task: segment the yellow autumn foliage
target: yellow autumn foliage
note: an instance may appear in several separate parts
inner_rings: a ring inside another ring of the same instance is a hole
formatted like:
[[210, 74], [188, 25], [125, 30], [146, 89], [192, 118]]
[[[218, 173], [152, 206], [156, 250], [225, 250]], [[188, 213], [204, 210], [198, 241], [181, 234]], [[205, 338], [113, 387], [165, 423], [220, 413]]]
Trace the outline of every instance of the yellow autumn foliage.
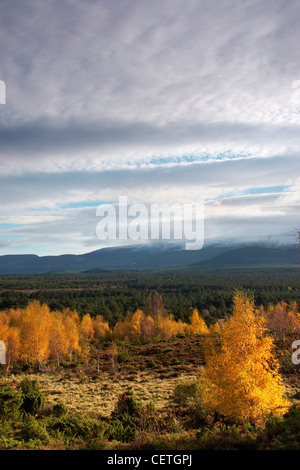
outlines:
[[209, 333], [209, 330], [203, 318], [200, 317], [197, 309], [194, 309], [192, 315], [190, 319], [190, 334], [195, 334], [200, 335]]
[[273, 353], [273, 341], [270, 337], [265, 335], [265, 330], [262, 317], [257, 315], [255, 311], [253, 299], [242, 292], [237, 292], [234, 301], [233, 315], [223, 326], [220, 333], [220, 350], [211, 341], [207, 347], [207, 362], [202, 377], [203, 393], [202, 397], [204, 407], [210, 412], [216, 412], [233, 421], [241, 421], [248, 420], [254, 423], [261, 423], [269, 413], [280, 416], [286, 412], [290, 404], [284, 397], [284, 389], [281, 378], [278, 372], [278, 364]]
[[261, 312], [263, 311], [265, 322], [266, 327], [272, 331], [278, 339], [285, 340], [286, 336], [291, 335], [300, 335], [300, 317], [297, 304], [293, 302], [289, 305], [285, 302], [278, 302], [275, 306], [269, 305], [265, 312], [261, 307]]

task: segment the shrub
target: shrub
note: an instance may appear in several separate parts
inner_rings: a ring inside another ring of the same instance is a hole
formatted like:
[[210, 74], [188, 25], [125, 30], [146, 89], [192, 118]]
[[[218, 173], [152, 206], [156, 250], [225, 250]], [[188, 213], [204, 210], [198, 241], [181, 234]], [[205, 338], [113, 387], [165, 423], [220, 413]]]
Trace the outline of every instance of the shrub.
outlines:
[[127, 443], [133, 441], [137, 433], [137, 429], [142, 415], [142, 406], [138, 402], [131, 392], [128, 391], [121, 395], [118, 400], [114, 409], [111, 414], [111, 420], [105, 431], [105, 436], [110, 440], [115, 440]]
[[138, 415], [141, 409], [141, 405], [137, 402], [136, 398], [129, 392], [127, 394], [126, 392], [120, 396], [114, 410], [113, 411], [111, 415], [112, 419], [115, 419], [122, 418], [123, 415], [136, 416]]
[[13, 438], [14, 434], [14, 429], [13, 422], [11, 421], [1, 420], [0, 423], [0, 449], [4, 440], [9, 440]]
[[198, 382], [194, 381], [183, 381], [178, 384], [175, 388], [171, 399], [175, 404], [183, 406], [189, 406], [194, 404], [198, 397], [199, 391], [199, 386]]
[[199, 426], [211, 424], [214, 420], [213, 416], [209, 415], [205, 410], [202, 403], [202, 385], [200, 381], [183, 381], [175, 387], [173, 394], [170, 398], [173, 403], [179, 406], [187, 413], [189, 424], [197, 427]]
[[270, 448], [275, 449], [289, 449], [300, 450], [300, 409], [294, 404], [289, 410], [282, 418], [272, 415], [269, 416], [266, 425], [265, 431], [267, 434], [267, 441], [269, 441]]
[[14, 364], [11, 370], [11, 374], [15, 375], [19, 375], [22, 374], [23, 370], [21, 365], [19, 364]]
[[109, 440], [114, 440], [127, 443], [133, 441], [136, 435], [137, 430], [136, 429], [136, 424], [132, 418], [132, 417], [128, 415], [124, 415], [122, 420], [116, 419], [112, 420], [107, 427], [104, 434]]
[[117, 357], [117, 361], [120, 363], [122, 363], [129, 362], [131, 358], [130, 354], [126, 351], [122, 351], [118, 353]]
[[64, 360], [60, 362], [60, 366], [64, 368], [74, 368], [81, 365], [85, 364], [85, 360], [80, 358], [73, 360]]
[[67, 405], [63, 402], [59, 402], [59, 403], [53, 405], [52, 412], [52, 414], [56, 417], [60, 418], [65, 416], [68, 415], [69, 410], [68, 409]]
[[31, 415], [28, 415], [21, 429], [21, 437], [27, 442], [31, 440], [39, 441], [43, 444], [45, 444], [49, 442], [50, 438], [48, 433], [46, 429], [36, 418]]
[[40, 408], [44, 406], [45, 402], [46, 402], [45, 395], [40, 391], [39, 386], [36, 380], [30, 380], [26, 378], [19, 384], [21, 385], [23, 400], [22, 408], [26, 413], [35, 414]]
[[247, 427], [247, 423], [240, 425], [226, 425], [220, 422], [209, 428], [203, 428], [198, 434], [198, 444], [197, 448], [201, 450], [252, 450], [257, 449], [257, 445], [255, 428], [250, 426]]
[[159, 352], [162, 354], [165, 354], [170, 352], [174, 352], [174, 349], [171, 347], [167, 347], [165, 348], [160, 348]]
[[65, 417], [58, 421], [53, 425], [53, 429], [58, 430], [63, 433], [67, 436], [72, 438], [77, 437], [81, 437], [85, 438], [91, 435], [100, 428], [100, 423], [93, 419], [80, 413], [77, 413], [70, 416]]
[[0, 387], [0, 417], [5, 420], [8, 419], [17, 419], [20, 417], [21, 413], [20, 409], [23, 403], [23, 399], [21, 395], [13, 390], [9, 386]]

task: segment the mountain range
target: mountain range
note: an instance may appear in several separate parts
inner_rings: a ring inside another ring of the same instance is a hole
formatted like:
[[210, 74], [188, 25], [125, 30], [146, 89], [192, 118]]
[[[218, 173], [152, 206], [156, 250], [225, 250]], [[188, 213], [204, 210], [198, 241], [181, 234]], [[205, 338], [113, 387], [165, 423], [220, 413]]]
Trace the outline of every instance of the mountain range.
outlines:
[[84, 254], [76, 255], [69, 254], [53, 256], [41, 256], [30, 254], [4, 255], [0, 256], [0, 274], [33, 274], [49, 272], [99, 272], [110, 269], [155, 269], [174, 268], [207, 269], [254, 266], [297, 266], [300, 262], [300, 254], [298, 249], [291, 245], [273, 247], [261, 245], [243, 245], [213, 244], [204, 247], [200, 250], [186, 250], [179, 246], [155, 245], [142, 245], [104, 248]]

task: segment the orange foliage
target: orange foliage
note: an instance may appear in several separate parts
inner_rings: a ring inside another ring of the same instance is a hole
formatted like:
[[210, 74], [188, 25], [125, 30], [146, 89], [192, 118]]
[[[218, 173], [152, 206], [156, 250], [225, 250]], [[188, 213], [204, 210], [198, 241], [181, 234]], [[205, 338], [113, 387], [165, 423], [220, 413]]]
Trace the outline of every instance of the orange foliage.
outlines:
[[68, 355], [70, 360], [72, 360], [74, 356], [80, 356], [81, 352], [81, 348], [79, 344], [80, 335], [79, 332], [79, 327], [80, 321], [77, 312], [72, 312], [66, 309], [63, 313], [63, 321], [67, 337], [68, 347]]
[[249, 420], [255, 423], [261, 423], [269, 413], [280, 416], [287, 411], [289, 403], [284, 397], [284, 389], [281, 377], [278, 372], [279, 366], [273, 352], [273, 340], [266, 335], [262, 317], [255, 312], [253, 299], [240, 291], [235, 295], [233, 316], [222, 326], [220, 338], [221, 345], [220, 350], [214, 346], [212, 342], [208, 345], [207, 356], [207, 362], [201, 379], [202, 385], [202, 399], [204, 407], [210, 412], [216, 412], [231, 420]]
[[50, 311], [48, 305], [40, 305], [39, 301], [34, 301], [24, 310], [22, 312], [19, 323], [20, 329], [20, 356], [25, 362], [32, 363], [36, 362], [39, 364], [46, 362], [49, 356], [49, 337], [51, 321]]
[[220, 334], [221, 332], [221, 325], [222, 325], [218, 320], [216, 323], [210, 326], [209, 331], [210, 334]]
[[265, 318], [265, 324], [267, 328], [274, 332], [276, 336], [280, 339], [284, 340], [287, 335], [299, 335], [300, 331], [300, 316], [298, 312], [298, 308], [296, 302], [294, 302], [289, 305], [285, 302], [281, 302], [274, 306], [270, 304], [265, 312], [261, 307], [260, 312]]
[[60, 365], [60, 361], [62, 357], [66, 356], [68, 352], [69, 348], [69, 336], [64, 318], [62, 313], [58, 312], [52, 313], [51, 326], [49, 336], [49, 353], [50, 357], [56, 360], [58, 366]]
[[114, 339], [122, 339], [128, 342], [144, 343], [170, 339], [178, 334], [205, 334], [209, 331], [203, 319], [199, 316], [198, 311], [194, 310], [189, 323], [184, 323], [181, 319], [177, 322], [172, 315], [167, 313], [160, 296], [157, 294], [147, 299], [146, 311], [152, 311], [153, 315], [148, 314], [139, 309], [134, 313], [117, 322], [112, 330], [109, 325], [100, 314], [93, 319], [88, 313], [80, 319], [77, 312], [66, 309], [61, 312], [51, 312], [48, 306], [37, 301], [32, 302], [24, 309], [17, 308], [0, 313], [0, 339], [6, 343], [8, 361], [9, 365], [19, 361], [27, 363], [36, 363], [41, 365], [49, 360], [55, 361], [58, 367], [63, 359], [71, 360], [81, 357], [88, 358], [92, 349], [100, 350], [102, 341]]
[[190, 319], [190, 324], [185, 323], [180, 320], [178, 322], [174, 319], [173, 315], [167, 314], [163, 310], [159, 310], [154, 316], [146, 315], [143, 311], [139, 309], [132, 315], [128, 315], [124, 320], [120, 320], [115, 326], [113, 330], [113, 334], [116, 339], [122, 339], [128, 342], [148, 342], [164, 340], [168, 340], [180, 333], [183, 334], [208, 334], [209, 330], [204, 320], [199, 315], [198, 311], [195, 309]]
[[110, 339], [111, 334], [111, 330], [109, 326], [108, 322], [104, 321], [103, 317], [101, 315], [97, 315], [96, 318], [93, 319], [93, 323], [94, 339], [96, 346], [99, 346], [102, 341]]
[[209, 330], [204, 320], [200, 317], [197, 309], [194, 309], [192, 315], [190, 319], [190, 333], [193, 334], [197, 334], [199, 335], [204, 334], [208, 334]]

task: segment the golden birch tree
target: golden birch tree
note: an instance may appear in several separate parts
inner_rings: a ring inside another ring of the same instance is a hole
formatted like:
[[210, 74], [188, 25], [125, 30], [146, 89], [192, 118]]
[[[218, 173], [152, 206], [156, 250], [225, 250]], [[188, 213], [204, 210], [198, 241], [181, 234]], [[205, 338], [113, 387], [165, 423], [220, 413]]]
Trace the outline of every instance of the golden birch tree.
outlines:
[[60, 366], [60, 362], [63, 357], [67, 355], [69, 348], [69, 337], [64, 320], [62, 312], [54, 312], [51, 316], [51, 323], [49, 335], [49, 351], [50, 357], [54, 359], [58, 367]]
[[209, 333], [209, 330], [203, 318], [200, 317], [197, 309], [194, 309], [192, 315], [190, 319], [190, 330], [191, 334], [195, 334], [200, 335]]
[[20, 350], [21, 358], [25, 361], [31, 363], [37, 362], [40, 367], [42, 363], [46, 362], [49, 355], [49, 336], [51, 321], [51, 317], [49, 307], [45, 304], [41, 305], [38, 300], [33, 302], [27, 306], [25, 310], [22, 311], [22, 315], [20, 319]]
[[278, 364], [273, 352], [273, 341], [270, 337], [265, 335], [265, 330], [262, 317], [256, 315], [253, 298], [241, 292], [237, 292], [234, 299], [233, 315], [222, 327], [220, 335], [220, 350], [211, 343], [206, 352], [207, 358], [206, 366], [202, 375], [203, 395], [203, 405], [209, 412], [216, 412], [230, 420], [237, 421], [250, 421], [254, 423], [261, 423], [269, 413], [280, 416], [286, 412], [290, 404], [284, 397], [284, 389], [281, 378], [278, 372]]
[[85, 314], [83, 317], [79, 326], [79, 342], [81, 349], [83, 355], [87, 356], [89, 352], [91, 344], [92, 343], [94, 339], [94, 335], [93, 322], [89, 314]]
[[72, 360], [76, 357], [80, 356], [81, 352], [81, 348], [79, 343], [80, 337], [79, 328], [80, 324], [80, 320], [77, 311], [73, 312], [67, 309], [63, 311], [63, 321], [67, 338], [66, 340], [68, 345], [68, 355], [70, 360]]

